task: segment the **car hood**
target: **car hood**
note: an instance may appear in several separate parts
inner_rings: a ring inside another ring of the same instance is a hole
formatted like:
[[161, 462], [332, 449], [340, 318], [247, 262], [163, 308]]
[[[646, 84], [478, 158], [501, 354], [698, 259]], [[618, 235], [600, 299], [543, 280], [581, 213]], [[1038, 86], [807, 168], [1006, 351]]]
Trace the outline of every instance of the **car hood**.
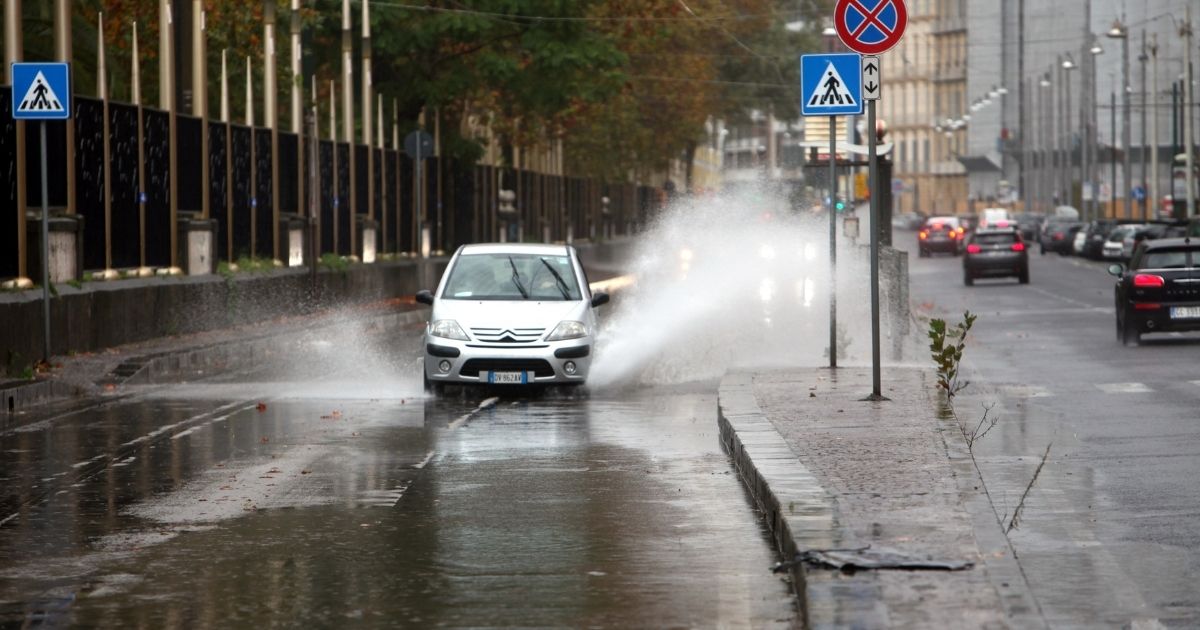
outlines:
[[588, 306], [587, 301], [504, 301], [448, 300], [438, 299], [430, 320], [453, 319], [465, 329], [480, 328], [544, 328], [548, 331], [565, 319], [588, 322], [586, 318]]

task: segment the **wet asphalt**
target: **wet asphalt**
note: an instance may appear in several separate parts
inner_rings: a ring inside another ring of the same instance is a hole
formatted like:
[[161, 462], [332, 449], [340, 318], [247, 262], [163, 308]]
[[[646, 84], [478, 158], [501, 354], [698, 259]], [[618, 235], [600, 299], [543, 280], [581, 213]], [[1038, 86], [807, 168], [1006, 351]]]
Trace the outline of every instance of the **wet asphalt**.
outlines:
[[[1137, 347], [1124, 347], [1116, 341], [1112, 279], [1102, 263], [1052, 255], [1039, 256], [1035, 245], [1031, 261], [1031, 283], [1025, 287], [1010, 279], [978, 281], [974, 287], [963, 286], [960, 258], [911, 259], [912, 297], [919, 313], [959, 321], [965, 308], [979, 316], [964, 353], [964, 379], [971, 382], [955, 404], [962, 415], [978, 422], [986, 404], [999, 422], [974, 448], [990, 495], [1007, 527], [1028, 487], [1026, 501], [1010, 534], [1025, 573], [1050, 625], [1058, 628], [1131, 627], [1196, 627], [1200, 622], [1200, 479], [1200, 334], [1150, 335]], [[1046, 463], [1033, 486], [1028, 488], [1049, 445]], [[914, 235], [900, 231], [896, 241], [902, 248]]]
[[175, 627], [347, 626], [414, 627], [794, 627], [798, 617], [789, 585], [769, 570], [778, 557], [717, 439], [715, 383], [584, 393], [502, 391], [427, 400], [417, 390], [415, 330], [396, 331], [383, 354], [397, 371], [390, 379], [368, 364], [359, 377], [331, 376], [307, 348], [282, 353], [274, 365], [238, 374], [193, 375], [181, 383], [119, 388], [107, 397], [7, 418], [0, 429], [0, 626]]

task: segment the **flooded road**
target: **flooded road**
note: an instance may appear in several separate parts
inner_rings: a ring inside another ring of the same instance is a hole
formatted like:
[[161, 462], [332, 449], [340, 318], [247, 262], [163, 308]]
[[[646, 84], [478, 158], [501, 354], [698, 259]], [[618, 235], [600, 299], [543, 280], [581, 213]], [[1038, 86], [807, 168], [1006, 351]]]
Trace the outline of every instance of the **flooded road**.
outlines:
[[[410, 626], [663, 626], [792, 627], [797, 615], [788, 585], [768, 570], [777, 558], [718, 440], [714, 383], [569, 396], [554, 394], [428, 400], [416, 394], [408, 380], [336, 382], [321, 378], [319, 361], [300, 379], [286, 360], [277, 369], [128, 391], [100, 406], [17, 417], [1, 428], [0, 624], [180, 627], [368, 624]], [[409, 366], [416, 347], [392, 349], [396, 365]]]

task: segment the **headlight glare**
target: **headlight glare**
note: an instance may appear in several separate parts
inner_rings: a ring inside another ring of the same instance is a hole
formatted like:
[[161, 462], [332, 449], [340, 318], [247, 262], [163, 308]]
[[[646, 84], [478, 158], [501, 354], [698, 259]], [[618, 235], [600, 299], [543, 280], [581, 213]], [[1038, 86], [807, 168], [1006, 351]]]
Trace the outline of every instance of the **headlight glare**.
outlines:
[[463, 330], [456, 321], [448, 320], [440, 320], [433, 322], [430, 328], [430, 333], [432, 336], [461, 341], [468, 341], [469, 339]]
[[582, 322], [568, 320], [560, 322], [546, 339], [548, 341], [558, 341], [581, 338], [587, 336], [587, 330], [585, 326]]

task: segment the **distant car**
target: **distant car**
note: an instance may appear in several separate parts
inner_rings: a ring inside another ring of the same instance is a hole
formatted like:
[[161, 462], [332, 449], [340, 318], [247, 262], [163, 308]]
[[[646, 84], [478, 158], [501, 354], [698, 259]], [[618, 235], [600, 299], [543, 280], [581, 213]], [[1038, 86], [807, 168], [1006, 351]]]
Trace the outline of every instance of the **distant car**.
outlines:
[[994, 228], [1007, 228], [1012, 226], [1015, 222], [1010, 215], [1007, 209], [1001, 208], [987, 208], [980, 213], [977, 227], [981, 229]]
[[1103, 247], [1110, 232], [1117, 227], [1118, 222], [1112, 219], [1092, 220], [1082, 231], [1085, 235], [1079, 254], [1084, 257], [1094, 259], [1101, 259], [1103, 252]]
[[945, 217], [933, 217], [927, 220], [918, 233], [918, 253], [920, 257], [927, 257], [936, 252], [949, 253], [956, 256], [961, 253], [963, 240], [966, 230], [957, 217], [949, 216]]
[[918, 230], [924, 223], [926, 219], [925, 215], [915, 212], [907, 212], [895, 216], [893, 219], [893, 226], [895, 229], [908, 230]]
[[1034, 213], [1022, 213], [1015, 216], [1014, 219], [1025, 241], [1029, 243], [1035, 242], [1038, 238], [1045, 215]]
[[1085, 249], [1088, 238], [1087, 229], [1087, 225], [1085, 224], [1076, 231], [1072, 241], [1071, 254], [1075, 256], [1082, 256]]
[[587, 378], [597, 330], [593, 309], [609, 301], [607, 293], [591, 293], [585, 274], [573, 247], [560, 245], [480, 244], [460, 247], [450, 261], [436, 292], [418, 291], [416, 301], [433, 306], [424, 335], [424, 375], [427, 390], [436, 393], [448, 384], [473, 385], [514, 385], [583, 384]]
[[1067, 222], [1052, 220], [1046, 223], [1039, 237], [1041, 255], [1051, 251], [1065, 256], [1072, 253], [1071, 248], [1077, 232], [1083, 227], [1082, 223], [1074, 221]]
[[1136, 250], [1128, 268], [1120, 264], [1112, 264], [1107, 270], [1118, 278], [1114, 291], [1117, 339], [1127, 345], [1139, 343], [1142, 335], [1147, 333], [1200, 330], [1200, 240], [1188, 237], [1146, 241]]
[[1029, 273], [1028, 252], [1020, 232], [1013, 227], [1003, 229], [982, 229], [971, 233], [967, 243], [963, 260], [964, 284], [973, 287], [975, 279], [985, 277], [1016, 277], [1021, 284], [1029, 284]]
[[1118, 261], [1129, 260], [1133, 247], [1135, 233], [1149, 228], [1145, 225], [1130, 224], [1116, 227], [1108, 234], [1102, 248], [1102, 259], [1110, 261]]

